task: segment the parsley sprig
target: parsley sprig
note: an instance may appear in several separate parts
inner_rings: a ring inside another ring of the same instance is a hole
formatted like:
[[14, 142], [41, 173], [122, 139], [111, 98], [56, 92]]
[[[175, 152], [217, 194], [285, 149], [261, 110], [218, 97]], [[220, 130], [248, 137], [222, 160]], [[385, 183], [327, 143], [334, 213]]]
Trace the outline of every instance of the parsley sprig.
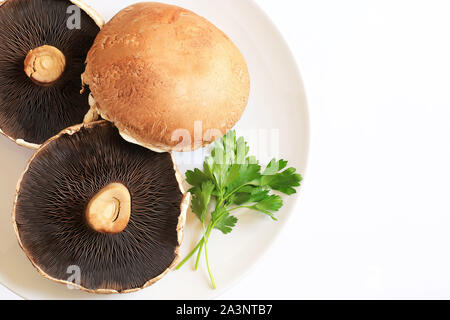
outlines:
[[249, 148], [243, 137], [237, 139], [235, 131], [231, 131], [215, 143], [210, 156], [205, 159], [203, 170], [197, 169], [185, 172], [187, 181], [192, 187], [189, 191], [192, 195], [191, 209], [201, 222], [203, 227], [203, 235], [200, 241], [187, 257], [176, 268], [180, 268], [196, 254], [195, 270], [198, 269], [202, 251], [205, 253], [206, 263], [212, 287], [217, 288], [212, 274], [208, 257], [208, 243], [212, 232], [215, 228], [226, 234], [230, 233], [238, 221], [236, 214], [239, 209], [250, 209], [264, 214], [277, 221], [275, 214], [283, 205], [283, 200], [280, 195], [272, 194], [274, 190], [289, 195], [296, 193], [295, 187], [299, 187], [302, 180], [301, 175], [297, 174], [295, 168], [287, 168], [288, 162], [284, 160], [272, 160], [263, 171], [255, 156], [248, 156]]

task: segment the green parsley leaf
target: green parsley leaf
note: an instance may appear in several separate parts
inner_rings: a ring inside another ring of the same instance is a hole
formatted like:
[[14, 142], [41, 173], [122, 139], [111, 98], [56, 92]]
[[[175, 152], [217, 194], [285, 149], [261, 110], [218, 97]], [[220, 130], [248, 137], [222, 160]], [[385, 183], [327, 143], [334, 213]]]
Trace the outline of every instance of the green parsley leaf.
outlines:
[[213, 183], [210, 180], [202, 182], [201, 187], [195, 187], [191, 189], [192, 198], [191, 205], [192, 210], [196, 215], [203, 224], [206, 217], [208, 206], [211, 200], [211, 196], [213, 191], [215, 187]]
[[282, 170], [287, 167], [288, 162], [284, 160], [276, 161], [274, 158], [269, 164], [263, 174], [264, 175], [274, 175], [278, 173]]
[[[299, 187], [302, 180], [301, 175], [296, 173], [296, 168], [290, 168], [283, 171], [275, 174], [267, 175], [263, 175], [261, 179], [261, 186], [266, 187], [279, 191], [288, 195], [296, 194], [294, 187]], [[274, 165], [269, 165], [269, 172], [275, 169]], [[279, 163], [280, 167], [284, 168], [287, 163]]]
[[238, 192], [240, 188], [244, 186], [254, 184], [252, 185], [257, 185], [258, 181], [261, 177], [261, 166], [257, 164], [244, 164], [242, 165], [235, 165], [234, 170], [238, 172], [236, 173], [233, 172], [234, 175], [233, 180], [229, 179], [229, 182], [225, 188], [226, 194], [235, 193], [233, 192]]
[[194, 171], [187, 171], [186, 174], [186, 180], [191, 186], [196, 187], [200, 187], [202, 184], [203, 183], [210, 180], [208, 176], [200, 170], [196, 168]]
[[235, 217], [229, 214], [229, 213], [225, 208], [221, 207], [213, 213], [213, 216], [214, 228], [221, 231], [222, 233], [227, 234], [231, 232], [233, 227], [235, 226], [238, 221], [239, 220]]
[[270, 190], [265, 190], [261, 187], [257, 186], [250, 186], [250, 185], [244, 187], [240, 189], [240, 192], [235, 194], [233, 198], [233, 203], [237, 205], [241, 205], [261, 201], [269, 196], [269, 194]]
[[269, 216], [274, 220], [277, 221], [277, 218], [275, 217], [273, 212], [277, 212], [283, 205], [283, 201], [281, 197], [277, 195], [271, 195], [255, 204], [249, 208], [263, 213]]

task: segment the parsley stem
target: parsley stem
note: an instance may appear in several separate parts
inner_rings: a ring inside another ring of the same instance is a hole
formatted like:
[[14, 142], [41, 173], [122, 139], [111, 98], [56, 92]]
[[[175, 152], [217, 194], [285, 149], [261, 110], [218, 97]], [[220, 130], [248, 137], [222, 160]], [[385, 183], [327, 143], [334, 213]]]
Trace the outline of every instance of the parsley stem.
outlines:
[[216, 286], [214, 278], [212, 274], [209, 262], [208, 255], [207, 245], [210, 237], [211, 233], [215, 226], [217, 221], [215, 222], [211, 221], [208, 227], [207, 231], [204, 236], [203, 241], [204, 239], [204, 244], [205, 256], [208, 272], [211, 282], [213, 289], [216, 289]]
[[199, 263], [201, 255], [201, 250], [202, 252], [203, 247], [208, 240], [214, 225], [212, 222], [210, 222], [203, 236], [201, 245], [198, 253], [196, 262], [194, 270], [198, 270]]
[[228, 210], [228, 212], [230, 212], [240, 209], [245, 209], [243, 208], [251, 209], [251, 207], [249, 206], [237, 206], [239, 207], [235, 207]]
[[[205, 236], [206, 232], [204, 228], [204, 222], [203, 225], [203, 231], [204, 229], [203, 235], [202, 237], [200, 246], [198, 250], [196, 261], [194, 267], [194, 271], [197, 271], [198, 269], [200, 259], [204, 243], [205, 239]], [[208, 227], [209, 229], [209, 226]]]
[[216, 287], [213, 275], [212, 274], [211, 269], [209, 263], [208, 257], [207, 242], [209, 240], [206, 240], [205, 243], [204, 248], [205, 246], [205, 253], [206, 261], [208, 272], [211, 282], [213, 289], [216, 289]]
[[205, 239], [202, 239], [186, 258], [180, 263], [178, 265], [176, 268], [176, 270], [180, 269], [197, 251], [201, 247], [203, 246], [204, 240]]
[[[196, 246], [191, 252], [176, 268], [177, 271], [179, 269], [198, 251], [195, 265], [193, 270], [198, 270], [199, 263], [201, 255], [203, 248], [205, 252], [205, 258], [208, 272], [213, 289], [216, 289], [216, 285], [211, 269], [208, 256], [207, 244], [209, 240], [212, 231], [216, 225], [218, 221], [220, 221], [223, 217], [223, 215], [228, 211], [226, 211], [214, 221], [210, 221], [210, 222], [202, 238]], [[216, 207], [216, 211], [220, 206], [222, 206], [225, 200], [221, 195], [220, 199], [222, 199]], [[236, 191], [240, 190], [238, 188]]]
[[201, 244], [197, 254], [196, 263], [195, 261], [194, 271], [197, 271], [198, 269], [200, 259], [204, 243], [204, 237], [201, 242]]

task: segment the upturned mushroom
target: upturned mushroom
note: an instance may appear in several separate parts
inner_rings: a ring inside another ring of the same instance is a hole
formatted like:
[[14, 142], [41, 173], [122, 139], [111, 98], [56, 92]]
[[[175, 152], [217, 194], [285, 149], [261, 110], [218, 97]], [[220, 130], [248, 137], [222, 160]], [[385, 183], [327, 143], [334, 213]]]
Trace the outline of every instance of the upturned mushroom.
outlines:
[[247, 105], [250, 89], [250, 81], [246, 61], [237, 47], [224, 33], [206, 19], [188, 10], [175, 6], [159, 3], [148, 2], [136, 4], [122, 10], [102, 28], [87, 56], [86, 70], [82, 76], [83, 82], [91, 91], [91, 109], [85, 121], [93, 120], [96, 114], [114, 123], [127, 141], [139, 144], [158, 152], [173, 151], [190, 151], [207, 145], [216, 139], [221, 137], [237, 123]]
[[[85, 68], [84, 63], [87, 53], [104, 22], [102, 18], [91, 8], [79, 0], [5, 0], [0, 3], [0, 132], [20, 145], [36, 148], [42, 143], [65, 128], [82, 122], [84, 116], [89, 109], [88, 92], [80, 95], [81, 85], [80, 77]], [[71, 25], [71, 14], [75, 20]]]
[[[162, 278], [178, 261], [178, 253], [182, 238], [186, 212], [190, 201], [189, 193], [184, 191], [182, 178], [170, 153], [157, 153], [143, 147], [126, 142], [112, 124], [106, 121], [99, 121], [66, 129], [43, 144], [31, 159], [18, 184], [13, 213], [13, 222], [20, 245], [32, 263], [44, 277], [61, 283], [74, 285], [83, 290], [94, 293], [128, 293], [147, 287]], [[68, 280], [68, 270], [74, 267], [80, 271], [80, 282], [74, 284]]]

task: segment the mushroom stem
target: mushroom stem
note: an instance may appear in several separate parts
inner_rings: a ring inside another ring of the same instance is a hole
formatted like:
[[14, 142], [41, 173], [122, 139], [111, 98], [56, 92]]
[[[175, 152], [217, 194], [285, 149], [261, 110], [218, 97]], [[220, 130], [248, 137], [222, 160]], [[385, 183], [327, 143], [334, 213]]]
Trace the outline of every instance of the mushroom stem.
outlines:
[[42, 46], [30, 51], [27, 55], [24, 62], [24, 70], [28, 77], [38, 84], [44, 86], [52, 85], [61, 76], [65, 69], [66, 61], [64, 54], [60, 50], [55, 47], [47, 45]]
[[131, 196], [129, 191], [122, 183], [111, 183], [99, 191], [90, 201], [86, 209], [86, 219], [90, 227], [95, 230], [102, 233], [116, 234], [119, 233], [125, 229], [129, 222], [131, 213]]
[[87, 124], [98, 120], [99, 119], [99, 115], [97, 111], [95, 109], [91, 108], [85, 116], [83, 122], [85, 124]]
[[92, 94], [89, 94], [89, 98], [88, 102], [89, 102], [90, 109], [86, 115], [85, 116], [83, 122], [85, 124], [93, 122], [99, 119], [99, 115], [100, 116], [96, 109], [96, 102]]

